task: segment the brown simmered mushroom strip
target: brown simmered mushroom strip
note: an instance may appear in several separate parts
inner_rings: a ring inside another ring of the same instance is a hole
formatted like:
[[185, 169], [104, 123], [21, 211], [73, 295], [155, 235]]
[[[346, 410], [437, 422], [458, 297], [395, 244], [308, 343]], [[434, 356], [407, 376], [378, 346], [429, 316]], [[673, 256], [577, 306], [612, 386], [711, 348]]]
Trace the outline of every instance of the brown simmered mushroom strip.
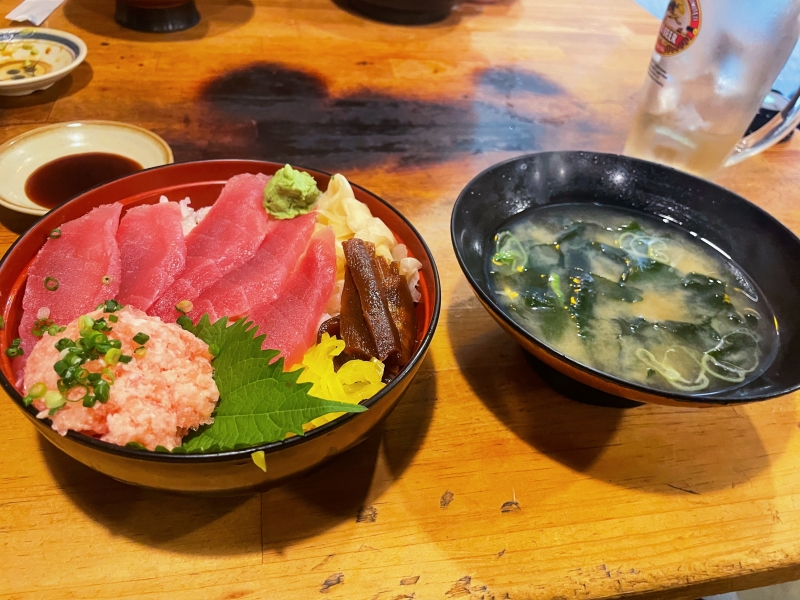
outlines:
[[409, 362], [413, 354], [416, 343], [417, 327], [416, 313], [412, 297], [405, 278], [399, 271], [399, 264], [395, 262], [390, 263], [378, 255], [376, 261], [380, 267], [382, 286], [385, 290], [389, 309], [393, 322], [398, 332], [400, 341], [400, 351], [395, 363], [389, 367], [395, 367], [397, 372]]
[[321, 342], [322, 335], [326, 333], [332, 336], [340, 337], [340, 316], [337, 315], [323, 322], [318, 329], [317, 338], [317, 344]]
[[344, 353], [360, 359], [367, 360], [378, 355], [377, 349], [365, 319], [360, 298], [351, 273], [350, 267], [346, 265], [341, 304], [340, 325], [341, 338], [346, 344]]
[[353, 238], [342, 243], [348, 267], [359, 296], [364, 318], [371, 334], [377, 350], [376, 357], [385, 363], [389, 357], [401, 354], [401, 347], [400, 338], [391, 316], [385, 291], [381, 284], [379, 268], [375, 259], [374, 247], [357, 238]]

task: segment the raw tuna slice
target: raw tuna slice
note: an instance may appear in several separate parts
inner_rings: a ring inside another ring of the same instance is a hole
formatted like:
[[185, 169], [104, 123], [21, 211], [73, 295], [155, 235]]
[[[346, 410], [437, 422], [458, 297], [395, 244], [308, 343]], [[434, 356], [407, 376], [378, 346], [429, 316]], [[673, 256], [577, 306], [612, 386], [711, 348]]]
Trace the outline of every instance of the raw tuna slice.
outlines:
[[119, 290], [121, 270], [119, 252], [116, 237], [122, 205], [115, 203], [98, 207], [82, 217], [60, 226], [61, 237], [48, 239], [30, 266], [23, 301], [23, 314], [19, 330], [24, 352], [22, 360], [16, 361], [15, 368], [19, 372], [24, 366], [24, 360], [38, 340], [31, 334], [40, 310], [48, 308], [50, 318], [57, 324], [65, 326], [78, 317], [93, 310], [104, 300], [115, 298]]
[[326, 305], [334, 288], [336, 273], [336, 261], [333, 230], [326, 228], [311, 239], [307, 250], [282, 292], [275, 300], [257, 306], [251, 310], [250, 317], [258, 325], [259, 333], [265, 333], [267, 337], [262, 347], [280, 350], [285, 360], [284, 367], [287, 369], [300, 362], [305, 351], [315, 343], [318, 326]]
[[270, 219], [267, 236], [252, 259], [226, 275], [203, 292], [194, 303], [194, 309], [189, 316], [196, 322], [206, 312], [213, 321], [223, 316], [240, 317], [248, 313], [253, 306], [273, 301], [279, 294], [289, 279], [306, 247], [314, 229], [316, 213], [311, 213], [288, 220], [278, 220]]
[[194, 301], [201, 292], [229, 272], [243, 264], [253, 257], [264, 239], [268, 228], [267, 215], [262, 205], [264, 189], [270, 178], [262, 174], [245, 174], [235, 176], [228, 181], [212, 208], [199, 225], [193, 229], [186, 239], [187, 252], [184, 269], [147, 311], [150, 315], [161, 317], [165, 322], [174, 322], [180, 314], [173, 307], [182, 300]]
[[117, 234], [117, 242], [119, 246], [122, 272], [118, 297], [118, 302], [146, 311], [158, 296], [172, 284], [176, 276], [184, 268], [186, 257], [186, 244], [182, 230], [180, 205], [174, 201], [130, 208], [121, 220]]

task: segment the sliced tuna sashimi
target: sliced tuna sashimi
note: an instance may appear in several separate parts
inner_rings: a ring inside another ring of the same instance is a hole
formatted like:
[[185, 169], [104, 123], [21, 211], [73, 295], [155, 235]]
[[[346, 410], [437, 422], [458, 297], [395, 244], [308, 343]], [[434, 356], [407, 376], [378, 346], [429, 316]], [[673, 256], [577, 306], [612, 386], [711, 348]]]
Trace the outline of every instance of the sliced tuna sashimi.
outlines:
[[82, 217], [60, 226], [61, 237], [48, 239], [30, 266], [23, 301], [23, 314], [19, 329], [24, 355], [14, 363], [18, 373], [24, 366], [24, 360], [38, 340], [32, 333], [33, 324], [37, 321], [39, 311], [44, 308], [49, 309], [49, 318], [59, 325], [66, 325], [78, 317], [93, 310], [104, 300], [115, 298], [119, 291], [121, 271], [120, 257], [116, 237], [122, 205], [115, 203], [98, 207]]
[[203, 314], [208, 313], [213, 322], [224, 315], [233, 318], [247, 315], [252, 307], [272, 301], [277, 297], [289, 279], [306, 247], [314, 229], [316, 213], [312, 213], [286, 220], [270, 220], [267, 236], [252, 259], [227, 274], [218, 281], [203, 291], [194, 303], [193, 311], [189, 315], [196, 323]]
[[327, 303], [334, 288], [336, 273], [336, 261], [333, 230], [326, 228], [312, 237], [307, 250], [285, 287], [275, 300], [258, 305], [251, 310], [250, 317], [258, 325], [259, 333], [265, 333], [267, 337], [262, 347], [279, 350], [285, 359], [284, 367], [287, 369], [299, 363], [305, 351], [315, 343], [317, 329]]
[[158, 316], [166, 322], [174, 322], [179, 315], [174, 307], [179, 302], [185, 300], [194, 301], [202, 291], [213, 284], [226, 274], [252, 258], [264, 239], [268, 229], [267, 215], [263, 207], [263, 191], [270, 178], [262, 174], [245, 174], [235, 176], [228, 181], [214, 205], [202, 221], [186, 238], [187, 253], [184, 269], [147, 311], [150, 315]]
[[186, 243], [182, 230], [180, 205], [175, 202], [164, 202], [131, 208], [121, 219], [117, 235], [117, 242], [119, 246], [122, 272], [118, 297], [118, 302], [146, 311], [158, 296], [162, 294], [173, 282], [175, 278], [184, 268], [186, 259]]

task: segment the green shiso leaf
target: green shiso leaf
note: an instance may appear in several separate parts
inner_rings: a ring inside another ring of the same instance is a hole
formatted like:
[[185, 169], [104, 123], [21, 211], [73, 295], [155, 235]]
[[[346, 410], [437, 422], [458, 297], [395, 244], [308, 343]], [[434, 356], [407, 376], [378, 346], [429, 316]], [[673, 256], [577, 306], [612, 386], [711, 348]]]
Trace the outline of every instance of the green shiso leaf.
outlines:
[[183, 321], [182, 326], [209, 345], [214, 344], [220, 349], [219, 355], [212, 361], [215, 371], [214, 376], [221, 398], [214, 415], [214, 423], [188, 435], [174, 452], [191, 452], [224, 451], [283, 440], [288, 433], [303, 435], [303, 425], [318, 417], [335, 412], [364, 412], [364, 406], [319, 399], [308, 394], [312, 383], [296, 383], [301, 371], [283, 372], [283, 358], [275, 359], [280, 352], [273, 350], [261, 350], [266, 335], [256, 335], [258, 328], [244, 317], [229, 325], [226, 317], [212, 323], [205, 314], [195, 326]]

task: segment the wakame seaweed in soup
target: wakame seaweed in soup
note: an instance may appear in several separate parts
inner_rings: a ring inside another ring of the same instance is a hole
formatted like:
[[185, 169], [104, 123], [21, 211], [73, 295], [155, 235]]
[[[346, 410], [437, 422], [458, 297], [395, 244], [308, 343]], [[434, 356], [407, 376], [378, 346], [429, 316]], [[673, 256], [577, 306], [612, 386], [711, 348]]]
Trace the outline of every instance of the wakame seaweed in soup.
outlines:
[[778, 342], [776, 322], [765, 299], [742, 271], [713, 247], [681, 229], [644, 214], [605, 206], [581, 204], [561, 204], [532, 209], [512, 218], [496, 233], [494, 253], [488, 257], [487, 267], [494, 296], [516, 322], [535, 337], [574, 360], [624, 380], [668, 391], [710, 393], [740, 385], [761, 373], [773, 358]]

